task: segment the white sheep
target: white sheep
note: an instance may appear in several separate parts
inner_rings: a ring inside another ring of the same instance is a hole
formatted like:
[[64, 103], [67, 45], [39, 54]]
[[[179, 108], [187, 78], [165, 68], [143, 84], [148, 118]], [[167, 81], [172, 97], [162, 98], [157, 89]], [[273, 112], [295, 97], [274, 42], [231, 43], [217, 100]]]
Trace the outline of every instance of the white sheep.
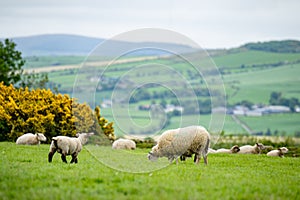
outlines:
[[115, 140], [112, 145], [112, 149], [129, 149], [133, 150], [136, 149], [136, 143], [133, 141], [129, 139], [126, 139], [120, 138], [116, 140]]
[[238, 145], [233, 145], [235, 146], [231, 147], [231, 149], [227, 149], [223, 148], [216, 150], [215, 153], [229, 153], [227, 154], [237, 153], [241, 150], [240, 149]]
[[265, 149], [265, 146], [261, 143], [257, 143], [253, 146], [249, 145], [241, 146], [240, 148], [240, 152], [239, 150], [238, 154], [260, 154], [263, 149]]
[[82, 148], [82, 144], [83, 145], [87, 142], [89, 137], [95, 133], [79, 133], [81, 134], [76, 134], [77, 138], [76, 137], [60, 136], [53, 137], [52, 140], [48, 156], [48, 161], [52, 163], [52, 158], [56, 151], [61, 154], [61, 158], [63, 162], [67, 163], [66, 156], [71, 154], [72, 158], [71, 163], [75, 162], [76, 164], [78, 161], [77, 157]]
[[211, 154], [216, 153], [216, 150], [211, 148], [208, 148], [208, 154]]
[[30, 133], [27, 133], [17, 138], [16, 143], [16, 144], [21, 145], [40, 145], [41, 141], [46, 141], [47, 139], [42, 133], [38, 133], [34, 134]]
[[288, 149], [286, 147], [283, 147], [279, 148], [277, 150], [273, 150], [267, 153], [267, 156], [275, 156], [284, 157], [284, 154], [288, 152]]
[[157, 144], [153, 147], [151, 152], [149, 152], [148, 157], [149, 160], [154, 161], [161, 157], [167, 157], [171, 163], [175, 158], [178, 164], [178, 157], [188, 152], [188, 154], [195, 154], [194, 162], [197, 164], [199, 163], [200, 157], [202, 155], [204, 159], [204, 163], [207, 164], [207, 155], [208, 149], [210, 142], [210, 135], [204, 127], [200, 126], [189, 126], [189, 127], [174, 129], [165, 131], [160, 137]]

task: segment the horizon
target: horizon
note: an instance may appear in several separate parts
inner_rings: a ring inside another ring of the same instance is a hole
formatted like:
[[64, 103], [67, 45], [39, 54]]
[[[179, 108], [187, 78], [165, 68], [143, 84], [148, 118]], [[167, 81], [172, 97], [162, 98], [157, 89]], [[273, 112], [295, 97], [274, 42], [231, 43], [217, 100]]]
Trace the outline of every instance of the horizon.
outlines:
[[[0, 37], [0, 40], [8, 39], [12, 39], [13, 41], [16, 39], [21, 39], [33, 37], [46, 36], [52, 36], [56, 35], [65, 36], [69, 36], [82, 37], [92, 39], [96, 39], [105, 41], [106, 40], [110, 40], [110, 38], [96, 37], [91, 36], [83, 35], [68, 33], [43, 33], [39, 34], [27, 35], [22, 36], [10, 37]], [[290, 38], [286, 38], [288, 39], [283, 39], [275, 40], [277, 39], [272, 40], [258, 41], [248, 41], [237, 46], [228, 47], [210, 48], [206, 48], [201, 46], [201, 48], [209, 50], [220, 49], [229, 49], [238, 48], [244, 45], [251, 43], [263, 43], [275, 41], [300, 41], [300, 39]], [[179, 45], [185, 45], [189, 46], [187, 44], [177, 43], [171, 41], [167, 42], [163, 41], [160, 43], [165, 43]], [[144, 43], [151, 42], [158, 42], [156, 41], [146, 40], [144, 41], [138, 41], [139, 42], [138, 43], [142, 42], [140, 43], [146, 42]], [[138, 42], [136, 41], [124, 40], [117, 40], [115, 41], [128, 42]]]

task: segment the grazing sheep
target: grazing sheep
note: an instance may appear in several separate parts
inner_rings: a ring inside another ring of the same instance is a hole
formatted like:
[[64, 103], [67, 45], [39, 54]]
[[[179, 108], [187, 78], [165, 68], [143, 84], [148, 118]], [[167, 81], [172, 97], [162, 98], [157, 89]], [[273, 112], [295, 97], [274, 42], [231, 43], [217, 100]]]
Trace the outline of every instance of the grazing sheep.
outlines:
[[129, 149], [133, 150], [136, 149], [136, 143], [133, 141], [129, 139], [127, 139], [119, 138], [119, 139], [114, 141], [112, 145], [112, 148], [115, 149]]
[[95, 133], [81, 133], [76, 135], [77, 137], [60, 136], [54, 137], [52, 139], [48, 156], [48, 161], [52, 163], [52, 158], [56, 151], [61, 154], [61, 158], [63, 162], [67, 163], [66, 156], [71, 154], [72, 158], [71, 163], [75, 162], [76, 164], [78, 161], [77, 157], [82, 148], [82, 144], [83, 145], [87, 142], [89, 137]]
[[234, 153], [238, 153], [240, 151], [240, 147], [239, 149], [238, 145], [234, 145], [231, 149], [227, 149], [223, 148], [216, 150], [215, 154], [216, 153], [227, 153], [231, 154]]
[[257, 143], [253, 146], [249, 145], [241, 146], [240, 148], [240, 152], [239, 150], [238, 154], [260, 154], [263, 149], [265, 149], [264, 145], [261, 143]]
[[275, 156], [284, 157], [284, 154], [288, 152], [288, 149], [286, 147], [283, 147], [279, 148], [277, 150], [273, 150], [267, 153], [267, 156]]
[[189, 126], [189, 127], [174, 129], [165, 131], [160, 137], [157, 144], [153, 147], [151, 152], [149, 152], [148, 157], [149, 160], [154, 161], [161, 157], [167, 157], [171, 163], [175, 158], [178, 164], [178, 157], [188, 152], [188, 154], [195, 154], [194, 162], [197, 164], [199, 163], [200, 157], [202, 155], [204, 159], [204, 163], [207, 164], [207, 153], [210, 142], [210, 135], [204, 127], [200, 126]]
[[41, 141], [46, 141], [47, 139], [42, 133], [38, 133], [34, 134], [30, 133], [27, 133], [23, 135], [17, 138], [19, 139], [16, 140], [16, 144], [21, 145], [40, 145]]

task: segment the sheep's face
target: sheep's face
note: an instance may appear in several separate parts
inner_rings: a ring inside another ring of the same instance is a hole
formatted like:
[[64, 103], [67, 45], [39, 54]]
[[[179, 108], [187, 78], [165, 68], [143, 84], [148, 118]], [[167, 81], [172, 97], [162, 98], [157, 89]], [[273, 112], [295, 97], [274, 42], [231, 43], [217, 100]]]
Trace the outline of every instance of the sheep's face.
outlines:
[[232, 153], [236, 153], [240, 151], [240, 147], [239, 149], [238, 145], [234, 145], [231, 149]]
[[46, 141], [47, 139], [43, 134], [39, 133], [36, 134], [39, 141]]
[[260, 150], [264, 150], [265, 148], [265, 146], [261, 143], [256, 143], [257, 148]]
[[158, 157], [156, 155], [155, 156], [151, 150], [150, 153], [149, 151], [147, 158], [148, 156], [148, 160], [153, 161], [157, 161]]
[[278, 149], [283, 153], [287, 153], [288, 151], [289, 150], [285, 147], [282, 147]]
[[89, 137], [95, 134], [92, 132], [90, 133], [77, 133], [76, 135], [80, 140], [83, 145], [87, 143]]

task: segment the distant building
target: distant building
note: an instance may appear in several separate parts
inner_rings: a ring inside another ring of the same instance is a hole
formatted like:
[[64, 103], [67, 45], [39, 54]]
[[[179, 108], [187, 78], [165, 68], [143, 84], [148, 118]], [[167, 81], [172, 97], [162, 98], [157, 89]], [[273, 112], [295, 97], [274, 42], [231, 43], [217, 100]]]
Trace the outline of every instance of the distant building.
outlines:
[[180, 106], [176, 106], [172, 104], [167, 104], [165, 109], [163, 110], [167, 113], [175, 111], [179, 111], [181, 114], [183, 112], [184, 108]]

